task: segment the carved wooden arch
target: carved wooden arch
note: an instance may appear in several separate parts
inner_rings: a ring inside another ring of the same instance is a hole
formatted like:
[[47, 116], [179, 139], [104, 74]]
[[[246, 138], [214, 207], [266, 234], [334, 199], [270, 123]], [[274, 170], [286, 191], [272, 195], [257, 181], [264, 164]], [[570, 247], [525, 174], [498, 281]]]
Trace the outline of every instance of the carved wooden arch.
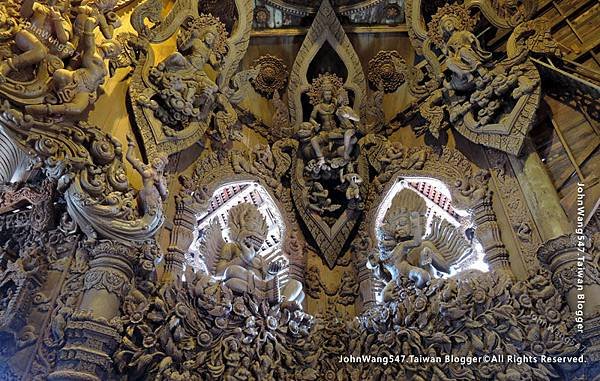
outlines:
[[468, 211], [472, 215], [476, 237], [484, 248], [486, 261], [491, 269], [505, 272], [512, 276], [508, 260], [508, 252], [500, 238], [500, 230], [492, 204], [491, 192], [488, 188], [488, 172], [484, 170], [475, 171], [472, 164], [460, 151], [450, 148], [445, 148], [439, 156], [430, 147], [420, 148], [426, 152], [427, 156], [422, 169], [400, 169], [389, 176], [386, 182], [377, 190], [370, 192], [369, 201], [370, 208], [365, 217], [367, 224], [363, 228], [369, 236], [373, 248], [377, 238], [375, 233], [376, 218], [379, 208], [396, 182], [403, 177], [425, 177], [438, 180], [445, 184], [450, 192], [452, 203], [456, 208]]
[[[271, 198], [283, 219], [282, 240], [282, 250], [289, 263], [289, 274], [290, 278], [303, 282], [304, 275], [305, 259], [306, 254], [304, 250], [305, 241], [299, 229], [291, 199], [290, 190], [286, 188], [281, 194], [260, 177], [250, 173], [240, 173], [235, 171], [230, 160], [218, 160], [215, 156], [211, 155], [199, 163], [195, 171], [194, 180], [194, 191], [206, 194], [209, 200], [217, 189], [227, 184], [243, 182], [253, 182], [259, 184]], [[196, 214], [200, 213], [201, 209], [196, 208]]]
[[360, 60], [337, 17], [333, 8], [328, 0], [323, 0], [317, 14], [298, 53], [290, 74], [289, 83], [287, 91], [290, 113], [290, 120], [292, 125], [302, 122], [303, 112], [302, 113], [301, 95], [308, 90], [310, 85], [307, 78], [308, 67], [319, 50], [325, 42], [329, 43], [344, 63], [349, 73], [343, 86], [354, 93], [354, 100], [353, 109], [359, 114], [366, 95], [366, 81]]

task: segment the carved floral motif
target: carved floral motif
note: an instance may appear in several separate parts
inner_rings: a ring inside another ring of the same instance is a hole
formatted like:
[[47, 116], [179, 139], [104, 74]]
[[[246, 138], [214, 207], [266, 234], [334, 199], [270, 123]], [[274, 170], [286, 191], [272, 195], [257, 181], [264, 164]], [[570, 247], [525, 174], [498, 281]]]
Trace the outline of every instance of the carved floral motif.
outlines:
[[260, 57], [254, 61], [254, 67], [258, 67], [259, 69], [258, 73], [252, 83], [256, 91], [269, 98], [276, 92], [277, 92], [284, 88], [287, 81], [288, 73], [287, 67], [281, 59], [271, 55], [266, 55]]
[[405, 74], [407, 70], [406, 63], [403, 57], [396, 51], [380, 51], [369, 61], [368, 72], [368, 78], [370, 83], [377, 89], [382, 88], [387, 93], [394, 93], [405, 81]]

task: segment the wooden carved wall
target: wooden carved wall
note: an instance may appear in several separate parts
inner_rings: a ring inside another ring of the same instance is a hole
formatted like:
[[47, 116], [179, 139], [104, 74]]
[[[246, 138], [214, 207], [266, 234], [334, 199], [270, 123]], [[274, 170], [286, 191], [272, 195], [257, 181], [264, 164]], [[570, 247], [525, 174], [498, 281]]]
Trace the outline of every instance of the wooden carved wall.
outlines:
[[[323, 1], [306, 5], [296, 1], [104, 1], [64, 2], [24, 0], [0, 3], [0, 180], [0, 325], [0, 379], [71, 380], [145, 379], [168, 380], [514, 380], [597, 379], [600, 371], [600, 281], [597, 219], [566, 215], [557, 191], [531, 141], [541, 123], [550, 74], [571, 67], [563, 47], [553, 39], [534, 2]], [[271, 215], [254, 198], [265, 194], [277, 212]], [[274, 223], [282, 237], [268, 236]], [[249, 184], [264, 193], [243, 192]]]

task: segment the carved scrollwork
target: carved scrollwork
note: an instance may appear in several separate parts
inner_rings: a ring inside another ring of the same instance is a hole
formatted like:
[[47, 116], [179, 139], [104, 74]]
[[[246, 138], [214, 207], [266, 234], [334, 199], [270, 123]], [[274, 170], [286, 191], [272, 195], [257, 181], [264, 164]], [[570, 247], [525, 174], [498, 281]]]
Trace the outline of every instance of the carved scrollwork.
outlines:
[[[40, 165], [44, 164], [46, 174], [56, 185], [59, 191], [65, 193], [69, 214], [91, 241], [98, 236], [119, 239], [129, 244], [133, 241], [143, 241], [154, 235], [163, 222], [162, 202], [158, 183], [164, 167], [164, 162], [146, 165], [136, 160], [136, 166], [145, 180], [144, 187], [139, 193], [136, 202], [135, 194], [129, 185], [123, 165], [121, 144], [111, 136], [103, 133], [95, 127], [82, 122], [76, 124], [66, 123], [56, 124], [36, 120], [12, 108], [6, 102], [2, 107], [0, 121], [5, 129], [22, 147], [35, 156]], [[128, 158], [133, 159], [130, 153]]]

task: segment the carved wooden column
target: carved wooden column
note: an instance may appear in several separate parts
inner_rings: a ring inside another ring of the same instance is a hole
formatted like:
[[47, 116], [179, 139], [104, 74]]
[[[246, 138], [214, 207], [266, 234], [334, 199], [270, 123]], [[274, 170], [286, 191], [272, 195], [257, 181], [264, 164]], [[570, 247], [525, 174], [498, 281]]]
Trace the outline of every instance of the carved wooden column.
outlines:
[[194, 240], [194, 230], [197, 224], [197, 219], [198, 205], [192, 197], [188, 195], [175, 195], [176, 210], [173, 223], [173, 229], [170, 234], [170, 241], [165, 258], [165, 267], [161, 278], [161, 282], [166, 283], [170, 283], [180, 278], [185, 260], [185, 254]]
[[560, 199], [543, 163], [534, 148], [529, 143], [524, 146], [524, 154], [519, 158], [509, 155], [509, 159], [526, 199], [529, 208], [534, 218], [535, 222], [543, 241], [550, 240], [574, 231], [560, 203]]
[[112, 372], [112, 354], [119, 342], [120, 338], [118, 322], [113, 318], [118, 318], [121, 301], [130, 286], [134, 275], [132, 265], [137, 256], [137, 251], [118, 242], [105, 240], [98, 243], [92, 250], [90, 254], [89, 270], [85, 276], [84, 285], [84, 293], [79, 310], [72, 314], [68, 320], [65, 330], [66, 343], [58, 354], [56, 370], [48, 376], [50, 380], [84, 380], [95, 381], [106, 380]]
[[473, 221], [476, 228], [475, 233], [485, 252], [485, 259], [490, 268], [513, 279], [515, 278], [510, 267], [509, 254], [501, 238], [500, 230], [498, 225], [497, 218], [492, 205], [492, 191], [488, 188], [489, 172], [484, 170], [480, 170], [471, 177], [464, 180], [460, 180], [456, 182], [457, 191], [454, 195], [457, 205], [462, 206], [470, 210], [473, 216]]
[[474, 221], [476, 228], [476, 234], [484, 249], [486, 262], [489, 264], [490, 268], [505, 274], [512, 278], [514, 277], [510, 268], [509, 255], [507, 250], [501, 239], [500, 232], [495, 214], [492, 207], [492, 202], [491, 193], [488, 193], [477, 201], [473, 208]]
[[372, 270], [367, 265], [369, 252], [373, 249], [373, 240], [366, 234], [354, 240], [351, 246], [354, 257], [354, 267], [358, 270], [357, 279], [359, 286], [359, 292], [360, 298], [357, 298], [357, 312], [362, 312], [372, 307], [376, 304], [376, 292], [375, 288], [376, 284], [376, 279]]
[[586, 347], [587, 362], [600, 361], [600, 271], [595, 254], [589, 251], [591, 247], [589, 239], [582, 234], [566, 234], [548, 241], [543, 244], [538, 251], [538, 257], [542, 264], [551, 272], [553, 284], [564, 296], [571, 310], [575, 314], [576, 324], [575, 329], [582, 342]]

